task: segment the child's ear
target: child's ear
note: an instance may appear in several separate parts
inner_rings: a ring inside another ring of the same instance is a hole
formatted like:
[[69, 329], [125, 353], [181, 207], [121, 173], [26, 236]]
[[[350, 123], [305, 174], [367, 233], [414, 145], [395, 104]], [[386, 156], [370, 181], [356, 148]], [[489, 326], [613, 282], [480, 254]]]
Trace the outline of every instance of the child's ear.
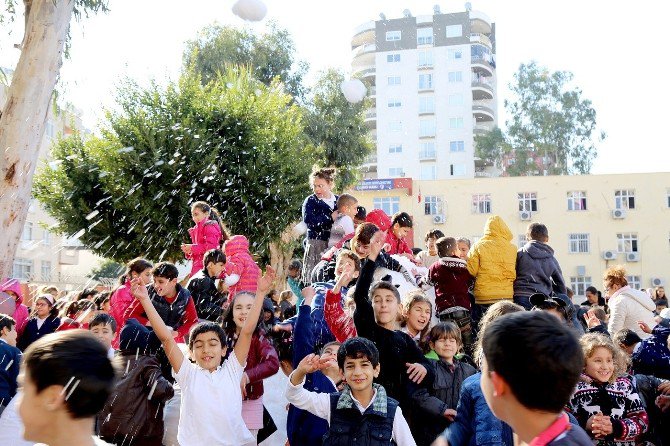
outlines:
[[37, 395], [39, 400], [48, 411], [54, 412], [62, 408], [70, 394], [73, 390], [73, 386], [77, 386], [79, 383], [73, 380], [68, 387], [66, 387], [55, 385], [51, 385], [43, 390]]
[[381, 367], [382, 366], [378, 363], [374, 370], [373, 374], [374, 378], [378, 378], [380, 371]]
[[493, 386], [494, 396], [500, 397], [504, 396], [508, 393], [508, 386], [506, 382], [503, 377], [493, 370], [491, 373], [490, 371], [490, 376]]
[[353, 275], [352, 273], [352, 278], [354, 278], [354, 279], [359, 277], [359, 273], [361, 272], [357, 271], [354, 271]]

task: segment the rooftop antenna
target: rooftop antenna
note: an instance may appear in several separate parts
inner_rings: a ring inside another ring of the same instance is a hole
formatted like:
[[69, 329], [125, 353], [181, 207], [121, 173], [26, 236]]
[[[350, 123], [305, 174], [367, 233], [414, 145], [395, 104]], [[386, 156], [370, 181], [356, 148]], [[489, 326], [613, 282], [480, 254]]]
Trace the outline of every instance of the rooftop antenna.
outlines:
[[441, 14], [440, 6], [437, 4], [433, 6], [433, 11], [435, 15]]
[[470, 2], [466, 2], [465, 5], [465, 10], [467, 11], [471, 11], [472, 9], [472, 4]]
[[411, 13], [409, 9], [405, 9], [403, 12], [404, 17], [408, 18], [413, 16], [411, 14]]

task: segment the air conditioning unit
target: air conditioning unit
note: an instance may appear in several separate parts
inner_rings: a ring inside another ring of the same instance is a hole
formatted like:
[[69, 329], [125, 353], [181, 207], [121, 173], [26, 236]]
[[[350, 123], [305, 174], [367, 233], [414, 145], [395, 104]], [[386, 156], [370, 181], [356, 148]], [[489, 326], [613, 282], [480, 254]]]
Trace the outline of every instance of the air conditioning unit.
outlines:
[[655, 278], [651, 278], [651, 284], [653, 287], [664, 286], [665, 284], [665, 283], [664, 279], [656, 277]]
[[521, 211], [520, 210], [519, 215], [520, 220], [524, 221], [528, 221], [531, 220], [532, 216], [532, 213], [529, 211]]
[[433, 223], [436, 224], [444, 224], [446, 219], [444, 215], [434, 215], [433, 218]]
[[607, 250], [602, 252], [602, 257], [605, 260], [614, 260], [617, 258], [618, 254], [618, 252], [613, 250]]
[[626, 211], [623, 209], [616, 209], [612, 210], [612, 218], [615, 219], [624, 219], [626, 216]]
[[626, 253], [626, 261], [629, 262], [638, 262], [639, 260], [639, 253], [635, 252], [628, 252], [630, 253]]

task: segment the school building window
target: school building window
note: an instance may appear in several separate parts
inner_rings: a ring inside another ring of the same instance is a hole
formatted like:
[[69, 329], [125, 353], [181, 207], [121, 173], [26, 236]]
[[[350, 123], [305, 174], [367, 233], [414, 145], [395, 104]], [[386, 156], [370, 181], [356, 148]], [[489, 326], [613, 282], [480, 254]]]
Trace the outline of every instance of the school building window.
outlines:
[[387, 62], [390, 63], [396, 63], [401, 61], [401, 55], [396, 53], [392, 54], [388, 54], [387, 57]]
[[423, 164], [421, 167], [421, 180], [433, 180], [437, 179], [437, 166], [434, 164]]
[[417, 28], [417, 45], [428, 45], [433, 44], [433, 27], [429, 28]]
[[442, 214], [442, 197], [436, 196], [426, 196], [425, 198], [424, 207], [425, 215], [437, 215]]
[[397, 31], [387, 31], [386, 34], [386, 41], [397, 41], [401, 40], [401, 31], [399, 30]]
[[419, 137], [434, 137], [436, 134], [436, 122], [432, 118], [427, 120], [421, 120], [420, 123], [419, 133]]
[[578, 211], [587, 210], [587, 199], [585, 191], [570, 191], [567, 193], [568, 209], [570, 211]]
[[402, 104], [400, 99], [398, 98], [390, 98], [388, 101], [388, 107], [391, 108], [396, 108], [401, 107]]
[[615, 190], [615, 209], [635, 209], [635, 197], [634, 190]]
[[623, 253], [629, 253], [638, 252], [638, 237], [636, 233], [617, 233], [618, 248], [618, 252]]
[[419, 96], [419, 113], [435, 113], [435, 101], [433, 96]]
[[374, 209], [379, 209], [383, 210], [386, 214], [390, 216], [398, 212], [399, 212], [400, 198], [398, 197], [383, 197], [379, 198], [373, 198], [373, 205]]
[[462, 59], [462, 50], [449, 49], [447, 55], [448, 53], [448, 59], [451, 60], [455, 60]]
[[537, 194], [533, 192], [534, 193], [525, 192], [527, 193], [518, 193], [519, 212], [520, 211], [536, 212], [538, 210], [537, 203]]
[[491, 214], [491, 198], [490, 194], [473, 194], [472, 199], [472, 212], [476, 214]]
[[450, 152], [464, 152], [464, 141], [450, 141]]
[[519, 234], [517, 240], [517, 244], [519, 248], [521, 248], [526, 244], [527, 240], [526, 235], [524, 234]]
[[626, 278], [630, 287], [639, 290], [641, 287], [641, 276], [637, 275], [629, 275], [631, 276], [626, 276]]
[[465, 164], [460, 163], [458, 164], [451, 164], [450, 167], [450, 172], [451, 176], [459, 177], [467, 175], [466, 174], [467, 168]]
[[448, 75], [448, 82], [453, 83], [462, 82], [462, 72], [458, 71], [454, 72], [449, 72]]
[[423, 50], [418, 52], [418, 67], [420, 68], [424, 68], [431, 67], [434, 65], [433, 56], [433, 51], [431, 50]]
[[401, 77], [399, 76], [389, 76], [387, 77], [388, 85], [391, 86], [396, 86], [401, 85]]
[[28, 259], [20, 258], [16, 258], [13, 263], [12, 277], [19, 279], [29, 279], [33, 271], [33, 261]]
[[392, 177], [403, 177], [404, 175], [404, 173], [402, 167], [396, 167], [392, 168], [389, 168], [389, 176]]
[[670, 208], [670, 189], [667, 189], [666, 194], [667, 195], [666, 200], [667, 207]]
[[577, 276], [575, 277], [570, 277], [571, 288], [576, 295], [581, 296], [585, 296], [585, 292], [588, 287], [592, 285], [592, 281], [590, 276]]
[[33, 239], [33, 229], [34, 225], [33, 222], [25, 222], [23, 230], [21, 240], [26, 241], [32, 241]]
[[419, 153], [419, 159], [426, 159], [435, 158], [436, 154], [435, 143], [431, 141], [429, 142], [420, 143], [419, 148], [420, 148]]
[[400, 144], [391, 144], [389, 147], [389, 153], [402, 153], [402, 145]]
[[431, 74], [420, 74], [419, 77], [418, 86], [419, 90], [433, 89], [433, 75]]
[[590, 238], [588, 233], [570, 233], [569, 236], [569, 253], [590, 253]]
[[451, 130], [452, 129], [459, 129], [463, 128], [464, 124], [464, 121], [462, 117], [459, 117], [455, 118], [450, 118], [449, 121]]
[[46, 229], [43, 231], [42, 244], [44, 246], [50, 246], [51, 242], [51, 236], [50, 232]]

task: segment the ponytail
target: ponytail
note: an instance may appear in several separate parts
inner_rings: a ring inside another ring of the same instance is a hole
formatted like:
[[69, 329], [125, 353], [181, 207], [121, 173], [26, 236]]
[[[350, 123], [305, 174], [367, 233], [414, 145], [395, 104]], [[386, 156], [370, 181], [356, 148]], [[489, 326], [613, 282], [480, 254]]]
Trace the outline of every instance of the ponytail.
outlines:
[[204, 201], [197, 201], [192, 204], [191, 208], [197, 208], [202, 212], [208, 214], [208, 218], [218, 224], [222, 234], [221, 241], [221, 247], [224, 242], [230, 238], [230, 236], [223, 223], [219, 213], [215, 208]]

